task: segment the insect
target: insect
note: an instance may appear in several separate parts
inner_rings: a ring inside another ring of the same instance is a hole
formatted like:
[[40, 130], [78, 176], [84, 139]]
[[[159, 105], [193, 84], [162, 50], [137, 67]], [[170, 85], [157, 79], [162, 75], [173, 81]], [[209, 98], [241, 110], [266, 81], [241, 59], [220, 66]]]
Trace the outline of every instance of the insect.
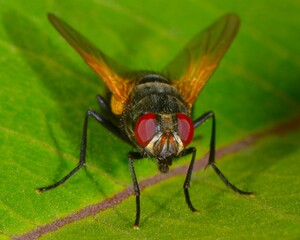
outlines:
[[190, 163], [183, 186], [186, 203], [192, 212], [197, 211], [190, 200], [189, 189], [196, 153], [196, 147], [188, 147], [193, 138], [194, 130], [208, 119], [212, 120], [209, 157], [208, 165], [212, 167], [224, 183], [236, 193], [249, 195], [253, 192], [242, 191], [229, 182], [215, 164], [215, 144], [216, 122], [214, 113], [210, 111], [192, 121], [191, 117], [193, 105], [198, 95], [214, 71], [236, 35], [239, 25], [239, 18], [234, 14], [228, 14], [222, 17], [206, 29], [195, 36], [175, 58], [167, 65], [162, 74], [149, 71], [143, 71], [131, 72], [109, 58], [84, 37], [61, 19], [52, 14], [48, 14], [48, 18], [55, 28], [97, 74], [106, 85], [111, 94], [108, 100], [101, 96], [96, 96], [102, 111], [101, 114], [93, 110], [88, 110], [85, 116], [79, 162], [77, 166], [59, 181], [51, 185], [37, 189], [38, 192], [43, 192], [54, 188], [62, 184], [72, 176], [85, 165], [85, 159], [87, 144], [87, 130], [90, 117], [94, 118], [104, 127], [118, 137], [134, 147], [138, 151], [127, 153], [136, 201], [136, 212], [134, 228], [139, 228], [140, 216], [140, 193], [139, 186], [134, 168], [134, 161], [143, 158], [152, 158], [156, 163], [160, 172], [166, 173], [174, 160], [187, 155], [191, 155]]

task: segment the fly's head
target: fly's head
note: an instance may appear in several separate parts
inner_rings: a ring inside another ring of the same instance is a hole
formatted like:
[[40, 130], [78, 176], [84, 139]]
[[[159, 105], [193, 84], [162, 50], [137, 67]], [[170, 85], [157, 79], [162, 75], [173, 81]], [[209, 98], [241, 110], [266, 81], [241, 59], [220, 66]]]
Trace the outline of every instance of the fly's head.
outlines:
[[150, 113], [146, 113], [139, 118], [136, 124], [135, 130], [135, 134], [137, 142], [144, 150], [147, 154], [157, 159], [158, 169], [159, 167], [160, 172], [164, 173], [168, 172], [170, 164], [172, 166], [172, 162], [180, 153], [191, 141], [193, 137], [194, 131], [194, 125], [191, 119], [186, 115], [181, 113], [173, 114]]

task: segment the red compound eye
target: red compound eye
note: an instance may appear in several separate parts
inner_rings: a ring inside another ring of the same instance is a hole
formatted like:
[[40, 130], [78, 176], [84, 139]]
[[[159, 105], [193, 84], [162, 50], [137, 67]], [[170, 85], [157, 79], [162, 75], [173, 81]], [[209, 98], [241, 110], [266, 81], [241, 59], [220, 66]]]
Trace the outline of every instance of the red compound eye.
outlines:
[[156, 131], [156, 115], [153, 113], [148, 113], [143, 115], [139, 118], [139, 119], [136, 125], [135, 132], [136, 138], [140, 146], [145, 147], [146, 147], [155, 135]]
[[184, 146], [186, 146], [192, 141], [194, 133], [194, 125], [192, 121], [187, 115], [179, 113], [177, 113], [178, 123], [178, 134], [182, 141]]

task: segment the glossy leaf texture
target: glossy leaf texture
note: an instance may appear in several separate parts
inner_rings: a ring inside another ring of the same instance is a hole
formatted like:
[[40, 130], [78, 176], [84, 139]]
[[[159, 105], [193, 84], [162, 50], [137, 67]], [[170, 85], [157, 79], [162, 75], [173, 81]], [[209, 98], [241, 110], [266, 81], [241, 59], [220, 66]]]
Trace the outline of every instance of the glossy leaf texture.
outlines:
[[[131, 149], [94, 121], [90, 121], [86, 172], [82, 170], [61, 187], [39, 195], [35, 193], [36, 188], [52, 183], [68, 173], [78, 161], [83, 119], [87, 108], [98, 109], [95, 94], [104, 94], [104, 85], [90, 69], [53, 28], [46, 18], [48, 12], [55, 13], [79, 31], [110, 57], [117, 60], [132, 69], [160, 71], [196, 33], [204, 29], [225, 13], [236, 12], [241, 19], [240, 31], [218, 68], [201, 93], [195, 105], [194, 118], [209, 110], [214, 110], [217, 121], [217, 148], [230, 145], [253, 134], [266, 131], [276, 125], [299, 116], [300, 110], [299, 78], [300, 56], [299, 34], [300, 4], [294, 1], [277, 2], [269, 1], [248, 3], [240, 1], [186, 1], [175, 3], [168, 1], [148, 1], [142, 4], [136, 0], [122, 1], [91, 0], [85, 1], [39, 1], [35, 0], [25, 5], [23, 1], [0, 1], [0, 84], [0, 149], [1, 153], [0, 184], [0, 238], [9, 238], [28, 233], [38, 227], [73, 214], [86, 207], [105, 200], [127, 188], [131, 183], [126, 155]], [[256, 198], [242, 197], [228, 190], [211, 169], [194, 172], [190, 192], [194, 204], [199, 210], [199, 214], [192, 214], [186, 206], [182, 189], [184, 175], [174, 176], [143, 190], [141, 194], [141, 231], [132, 230], [135, 211], [134, 197], [129, 197], [115, 207], [60, 227], [56, 230], [43, 235], [43, 239], [73, 239], [78, 236], [82, 239], [203, 239], [285, 239], [295, 239], [300, 237], [300, 198], [299, 194], [300, 136], [299, 128], [287, 129], [286, 135], [267, 134], [257, 143], [217, 161], [217, 165], [234, 184], [243, 189], [257, 192]], [[195, 140], [189, 145], [198, 147], [197, 160], [208, 152], [210, 126], [208, 122], [195, 131]], [[140, 181], [159, 174], [154, 163], [148, 160], [141, 160], [135, 166]], [[174, 163], [174, 168], [189, 164], [189, 159], [185, 158]]]

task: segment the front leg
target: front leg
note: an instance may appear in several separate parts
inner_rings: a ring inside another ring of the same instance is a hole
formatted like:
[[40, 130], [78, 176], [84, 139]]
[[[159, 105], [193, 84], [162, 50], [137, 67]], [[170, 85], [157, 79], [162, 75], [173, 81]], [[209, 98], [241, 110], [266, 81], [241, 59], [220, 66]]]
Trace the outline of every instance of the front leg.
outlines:
[[139, 229], [140, 213], [140, 192], [138, 183], [135, 172], [134, 167], [133, 160], [137, 160], [143, 158], [143, 156], [141, 153], [135, 152], [132, 152], [128, 153], [129, 166], [133, 184], [135, 194], [136, 198], [136, 215], [135, 222], [133, 228], [135, 229]]
[[229, 182], [229, 181], [217, 167], [216, 168], [215, 161], [215, 148], [216, 128], [215, 114], [211, 111], [204, 114], [198, 118], [194, 121], [194, 126], [195, 128], [199, 126], [207, 120], [207, 119], [212, 118], [212, 127], [210, 144], [210, 148], [208, 165], [210, 165], [215, 171], [223, 182], [230, 188], [234, 191], [240, 194], [251, 195], [254, 193], [245, 191], [239, 189]]
[[192, 158], [188, 169], [185, 181], [183, 186], [186, 202], [188, 206], [192, 212], [197, 212], [197, 209], [194, 208], [192, 204], [190, 199], [189, 192], [188, 188], [190, 187], [190, 182], [193, 169], [196, 152], [196, 149], [193, 147], [186, 149], [180, 157], [187, 156], [185, 155], [192, 154]]

